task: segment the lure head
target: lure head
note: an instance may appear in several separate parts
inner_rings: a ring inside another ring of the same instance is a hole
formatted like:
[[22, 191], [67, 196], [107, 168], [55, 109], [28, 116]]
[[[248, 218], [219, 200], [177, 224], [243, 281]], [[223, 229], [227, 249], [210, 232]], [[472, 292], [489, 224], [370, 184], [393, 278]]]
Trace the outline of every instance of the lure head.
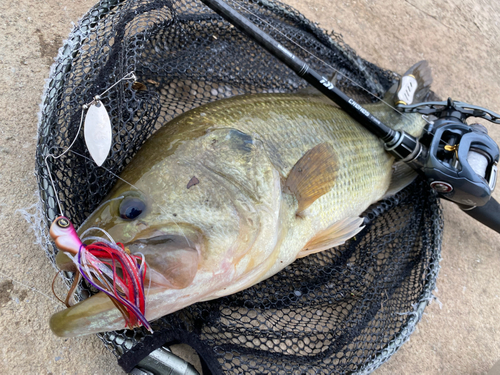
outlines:
[[77, 254], [82, 244], [82, 243], [74, 227], [68, 218], [60, 216], [55, 219], [50, 228], [49, 234], [54, 241], [58, 249], [65, 252], [75, 255]]

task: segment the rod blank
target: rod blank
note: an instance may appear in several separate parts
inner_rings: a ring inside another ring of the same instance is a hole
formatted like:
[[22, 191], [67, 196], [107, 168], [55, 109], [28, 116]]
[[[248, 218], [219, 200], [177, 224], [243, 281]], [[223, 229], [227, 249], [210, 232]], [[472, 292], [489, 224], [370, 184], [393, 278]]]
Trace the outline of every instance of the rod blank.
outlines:
[[369, 112], [351, 98], [338, 89], [327, 79], [315, 71], [302, 60], [266, 33], [237, 11], [220, 0], [202, 0], [206, 5], [241, 30], [269, 52], [280, 60], [297, 74], [322, 93], [337, 104], [354, 119], [367, 129], [386, 143], [393, 143], [399, 138], [399, 134], [384, 124]]

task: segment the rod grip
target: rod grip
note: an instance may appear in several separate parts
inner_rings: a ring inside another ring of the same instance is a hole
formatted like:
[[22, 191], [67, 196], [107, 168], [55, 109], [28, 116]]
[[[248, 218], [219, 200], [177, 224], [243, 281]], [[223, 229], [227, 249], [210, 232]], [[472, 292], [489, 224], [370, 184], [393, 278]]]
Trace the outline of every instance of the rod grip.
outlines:
[[463, 210], [470, 216], [500, 234], [500, 205], [494, 198], [490, 198], [490, 199], [485, 205], [469, 210]]

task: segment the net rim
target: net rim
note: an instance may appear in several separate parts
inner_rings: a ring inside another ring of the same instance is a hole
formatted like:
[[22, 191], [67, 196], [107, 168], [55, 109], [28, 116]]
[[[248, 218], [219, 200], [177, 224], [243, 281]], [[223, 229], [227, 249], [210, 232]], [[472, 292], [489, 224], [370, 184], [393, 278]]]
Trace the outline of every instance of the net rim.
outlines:
[[[128, 2], [126, 0], [104, 0], [92, 7], [79, 21], [72, 30], [60, 49], [54, 63], [51, 67], [49, 77], [46, 81], [40, 106], [38, 126], [38, 140], [43, 129], [42, 118], [42, 113], [51, 113], [57, 105], [57, 93], [64, 85], [64, 71], [70, 69], [73, 58], [81, 47], [82, 40], [92, 32], [92, 28], [83, 22], [88, 19], [89, 23], [98, 22], [101, 17], [107, 14], [115, 7]], [[436, 279], [439, 272], [439, 259], [437, 259], [435, 265], [429, 274], [415, 310], [409, 313], [411, 317], [401, 329], [399, 334], [395, 337], [382, 353], [375, 357], [368, 363], [358, 370], [359, 374], [370, 373], [389, 359], [408, 339], [423, 315], [424, 310], [434, 297], [432, 293], [435, 289]], [[39, 189], [39, 194], [42, 204], [38, 207], [40, 216], [45, 218], [48, 225], [55, 219], [56, 215], [49, 216], [47, 207], [50, 203], [47, 198], [47, 194], [43, 192], [43, 189]], [[39, 186], [49, 186], [50, 191], [50, 183], [46, 176], [51, 171], [44, 171], [45, 175], [41, 174], [38, 168], [35, 172]], [[43, 144], [37, 143], [37, 157], [39, 161], [43, 153]], [[440, 252], [441, 239], [434, 233], [434, 246], [439, 248], [438, 257]], [[97, 336], [106, 344], [106, 340], [101, 334]], [[311, 24], [313, 23], [304, 17], [305, 21]], [[275, 2], [276, 6], [281, 6], [280, 2]], [[320, 29], [313, 25], [318, 31]]]

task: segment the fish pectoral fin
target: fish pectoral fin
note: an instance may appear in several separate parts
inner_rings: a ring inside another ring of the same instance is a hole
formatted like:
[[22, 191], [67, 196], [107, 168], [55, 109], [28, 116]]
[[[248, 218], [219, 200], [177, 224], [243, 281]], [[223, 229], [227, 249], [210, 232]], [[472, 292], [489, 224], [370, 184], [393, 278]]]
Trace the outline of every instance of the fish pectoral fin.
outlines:
[[330, 191], [335, 184], [339, 168], [338, 158], [331, 144], [327, 143], [321, 143], [308, 151], [298, 160], [291, 170], [284, 185], [284, 191], [294, 195], [298, 202], [297, 215], [306, 209], [319, 198]]
[[326, 229], [320, 232], [306, 244], [302, 250], [297, 255], [297, 259], [341, 245], [361, 231], [364, 227], [362, 224], [364, 219], [359, 217], [350, 217], [335, 223]]
[[385, 199], [396, 194], [410, 184], [418, 175], [416, 171], [412, 168], [408, 166], [405, 162], [400, 161], [393, 164], [392, 171], [391, 181], [387, 191], [381, 199]]

